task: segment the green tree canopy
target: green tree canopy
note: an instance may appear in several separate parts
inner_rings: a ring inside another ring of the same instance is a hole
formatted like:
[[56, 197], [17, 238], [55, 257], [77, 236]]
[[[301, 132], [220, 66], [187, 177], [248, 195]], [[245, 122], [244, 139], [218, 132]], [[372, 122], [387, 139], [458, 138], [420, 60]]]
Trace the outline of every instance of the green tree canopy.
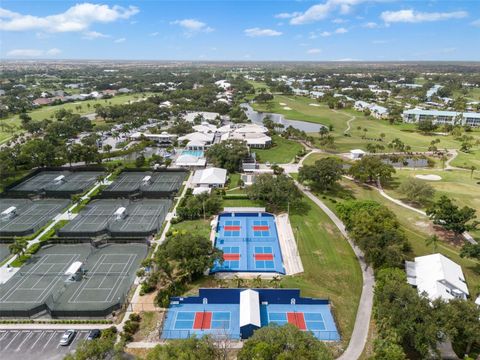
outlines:
[[376, 156], [365, 156], [360, 160], [355, 162], [350, 168], [349, 173], [353, 176], [355, 180], [362, 182], [376, 182], [377, 178], [381, 183], [385, 183], [392, 180], [392, 175], [396, 172], [393, 166], [389, 164], [384, 163], [380, 157]]
[[306, 165], [300, 168], [299, 173], [299, 179], [301, 182], [310, 181], [314, 188], [320, 191], [325, 191], [329, 190], [340, 180], [343, 173], [342, 161], [333, 157], [328, 157], [316, 161], [313, 165]]
[[404, 232], [400, 229], [400, 225], [394, 213], [390, 211], [387, 207], [372, 201], [349, 201], [344, 203], [337, 205], [338, 214], [344, 222], [351, 237], [364, 252], [365, 256], [365, 260], [375, 268], [401, 266], [406, 254], [410, 247]]
[[440, 225], [458, 235], [463, 233], [463, 232], [475, 229], [478, 224], [475, 220], [476, 218], [475, 209], [465, 206], [461, 208], [454, 204], [451, 199], [444, 195], [442, 195], [439, 200], [432, 204], [426, 211], [427, 215], [433, 220], [434, 224]]
[[215, 345], [215, 343], [212, 338], [208, 337], [199, 338], [193, 337], [188, 338], [188, 339], [174, 340], [162, 345], [158, 345], [147, 353], [146, 360], [213, 360], [220, 359], [219, 352]]
[[215, 166], [220, 167], [226, 169], [230, 172], [234, 172], [241, 169], [242, 161], [244, 159], [248, 156], [249, 152], [248, 148], [244, 141], [238, 140], [228, 140], [212, 146], [206, 151], [206, 156], [209, 162], [212, 162]]
[[254, 184], [247, 188], [247, 193], [250, 199], [255, 200], [260, 200], [265, 202], [270, 211], [276, 212], [282, 209], [286, 209], [288, 205], [295, 206], [300, 202], [302, 196], [300, 191], [297, 187], [292, 179], [285, 175], [281, 174], [282, 175], [261, 174], [256, 179]]
[[282, 326], [272, 325], [258, 329], [254, 333], [245, 343], [238, 355], [238, 360], [249, 360], [253, 359], [270, 360], [329, 360], [333, 358], [329, 350], [324, 344], [314, 337], [312, 333], [302, 331], [293, 325], [289, 324]]
[[408, 200], [422, 204], [430, 202], [433, 198], [435, 194], [434, 188], [429, 184], [419, 179], [413, 178], [408, 178], [399, 186], [398, 190], [407, 197]]

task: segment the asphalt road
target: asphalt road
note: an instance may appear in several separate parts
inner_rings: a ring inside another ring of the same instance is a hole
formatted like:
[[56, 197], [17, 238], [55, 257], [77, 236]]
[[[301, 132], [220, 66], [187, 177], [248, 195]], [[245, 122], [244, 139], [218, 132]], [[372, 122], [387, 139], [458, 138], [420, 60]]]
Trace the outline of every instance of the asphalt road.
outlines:
[[79, 341], [87, 337], [89, 330], [78, 330], [73, 340], [69, 346], [60, 346], [59, 342], [65, 330], [45, 330], [37, 329], [35, 330], [0, 330], [0, 359], [5, 360], [28, 360], [32, 359], [37, 360], [58, 360], [63, 359], [66, 354], [74, 351]]

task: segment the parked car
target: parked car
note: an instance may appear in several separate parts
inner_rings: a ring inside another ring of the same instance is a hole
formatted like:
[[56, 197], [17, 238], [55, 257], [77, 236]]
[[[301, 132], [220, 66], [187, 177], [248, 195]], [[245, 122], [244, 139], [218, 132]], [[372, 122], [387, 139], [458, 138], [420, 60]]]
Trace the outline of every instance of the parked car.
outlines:
[[101, 331], [98, 329], [92, 329], [88, 334], [86, 340], [93, 340], [100, 337], [101, 335]]
[[69, 346], [75, 336], [76, 332], [76, 331], [71, 329], [66, 331], [65, 332], [60, 340], [60, 345], [63, 346]]

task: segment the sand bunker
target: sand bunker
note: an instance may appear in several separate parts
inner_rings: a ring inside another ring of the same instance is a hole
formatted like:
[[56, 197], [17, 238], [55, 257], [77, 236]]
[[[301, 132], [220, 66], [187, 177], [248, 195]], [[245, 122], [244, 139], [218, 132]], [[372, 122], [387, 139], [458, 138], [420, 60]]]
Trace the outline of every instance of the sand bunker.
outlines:
[[292, 110], [290, 107], [286, 106], [282, 108], [285, 110]]
[[422, 180], [437, 181], [441, 180], [442, 179], [441, 176], [437, 175], [429, 174], [427, 175], [416, 175], [415, 177]]
[[319, 104], [311, 103], [308, 105], [316, 107], [320, 107], [320, 105]]
[[280, 101], [279, 105], [284, 106], [286, 106], [288, 104], [281, 102]]

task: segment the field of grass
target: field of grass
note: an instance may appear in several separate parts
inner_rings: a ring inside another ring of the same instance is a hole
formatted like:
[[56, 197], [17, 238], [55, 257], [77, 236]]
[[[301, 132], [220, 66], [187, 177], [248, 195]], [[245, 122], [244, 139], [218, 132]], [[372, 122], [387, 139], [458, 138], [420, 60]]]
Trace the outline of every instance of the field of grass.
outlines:
[[[55, 112], [61, 109], [71, 110], [75, 113], [84, 114], [94, 113], [95, 111], [94, 104], [100, 104], [105, 106], [112, 105], [126, 104], [130, 101], [135, 101], [151, 95], [151, 93], [146, 93], [144, 94], [131, 94], [119, 95], [109, 99], [98, 99], [66, 103], [64, 104], [52, 106], [44, 106], [28, 112], [29, 116], [35, 121], [39, 121], [45, 119], [49, 119], [53, 116]], [[21, 132], [21, 123], [18, 115], [0, 121], [1, 122], [15, 127], [16, 131], [14, 132]], [[12, 134], [0, 130], [0, 143], [7, 141], [14, 134]], [[81, 109], [77, 110], [76, 106], [81, 106]]]
[[[413, 177], [418, 174], [433, 174], [441, 176], [443, 180], [437, 181], [431, 181], [427, 182], [436, 190], [435, 198], [438, 199], [441, 195], [445, 195], [454, 200], [456, 204], [462, 207], [467, 206], [476, 209], [478, 218], [480, 218], [480, 172], [474, 172], [472, 175], [470, 171], [455, 170], [449, 171], [445, 171], [433, 169], [423, 170], [409, 170], [403, 169], [397, 171], [394, 178], [394, 182], [391, 187], [385, 188], [385, 191], [390, 195], [396, 198], [403, 199], [404, 195], [397, 190], [398, 185], [402, 183], [407, 177]], [[472, 232], [473, 236], [480, 240], [480, 229]]]
[[[395, 138], [401, 139], [405, 144], [410, 145], [413, 151], [426, 151], [431, 141], [435, 139], [440, 139], [440, 143], [436, 146], [441, 149], [446, 148], [459, 148], [461, 144], [451, 136], [435, 135], [424, 135], [415, 131], [416, 126], [412, 124], [399, 124], [391, 125], [385, 120], [380, 120], [365, 116], [361, 113], [352, 109], [338, 110], [332, 111], [327, 105], [319, 103], [312, 99], [305, 97], [295, 96], [275, 95], [273, 100], [269, 103], [256, 103], [252, 104], [255, 110], [283, 114], [286, 118], [324, 124], [333, 126], [333, 135], [335, 139], [336, 151], [343, 152], [356, 148], [365, 149], [368, 143], [379, 143], [370, 139], [380, 138], [380, 134], [385, 134], [384, 140], [381, 144], [385, 146]], [[347, 123], [352, 117], [356, 118], [351, 123], [350, 136], [343, 136], [347, 127]], [[480, 140], [480, 130], [475, 130], [469, 134]], [[285, 111], [284, 106], [292, 109]], [[320, 106], [313, 106], [309, 104], [316, 104]], [[365, 134], [366, 139], [362, 138]], [[367, 129], [366, 133], [363, 129]]]
[[323, 298], [329, 298], [332, 303], [332, 308], [343, 340], [346, 345], [352, 333], [362, 288], [362, 278], [360, 266], [353, 252], [348, 243], [328, 217], [315, 203], [305, 197], [304, 201], [307, 206], [305, 211], [290, 214], [291, 223], [299, 249], [305, 272], [297, 276], [287, 276], [282, 282], [282, 286], [300, 288], [303, 296], [307, 296]]
[[[378, 191], [357, 184], [352, 181], [344, 179], [341, 184], [355, 199], [362, 200], [373, 200], [386, 206], [395, 213], [412, 246], [413, 256], [420, 256], [430, 254], [434, 252], [433, 247], [425, 245], [425, 239], [432, 235], [430, 222], [427, 217], [407, 209], [395, 204], [381, 196]], [[452, 244], [441, 241], [438, 245], [437, 251], [448, 257], [462, 266], [470, 292], [471, 296], [474, 297], [480, 293], [480, 262], [459, 256], [460, 247]], [[332, 200], [331, 196], [327, 196], [324, 200], [332, 210], [335, 210], [335, 204]], [[338, 198], [333, 198], [337, 202], [343, 200]]]
[[198, 219], [200, 220], [188, 220], [172, 225], [170, 229], [173, 232], [177, 231], [184, 232], [192, 234], [198, 234], [208, 238], [210, 237], [210, 221], [208, 220]]
[[449, 164], [456, 167], [470, 168], [472, 165], [476, 167], [477, 170], [480, 170], [480, 147], [476, 147], [478, 148], [468, 153], [460, 152], [459, 150], [457, 157]]
[[299, 143], [295, 141], [286, 139], [275, 134], [272, 138], [273, 142], [273, 146], [268, 149], [255, 149], [254, 151], [257, 155], [257, 160], [258, 160], [264, 163], [269, 162], [272, 164], [279, 164], [288, 163], [294, 160], [297, 153], [303, 149], [303, 146]]

